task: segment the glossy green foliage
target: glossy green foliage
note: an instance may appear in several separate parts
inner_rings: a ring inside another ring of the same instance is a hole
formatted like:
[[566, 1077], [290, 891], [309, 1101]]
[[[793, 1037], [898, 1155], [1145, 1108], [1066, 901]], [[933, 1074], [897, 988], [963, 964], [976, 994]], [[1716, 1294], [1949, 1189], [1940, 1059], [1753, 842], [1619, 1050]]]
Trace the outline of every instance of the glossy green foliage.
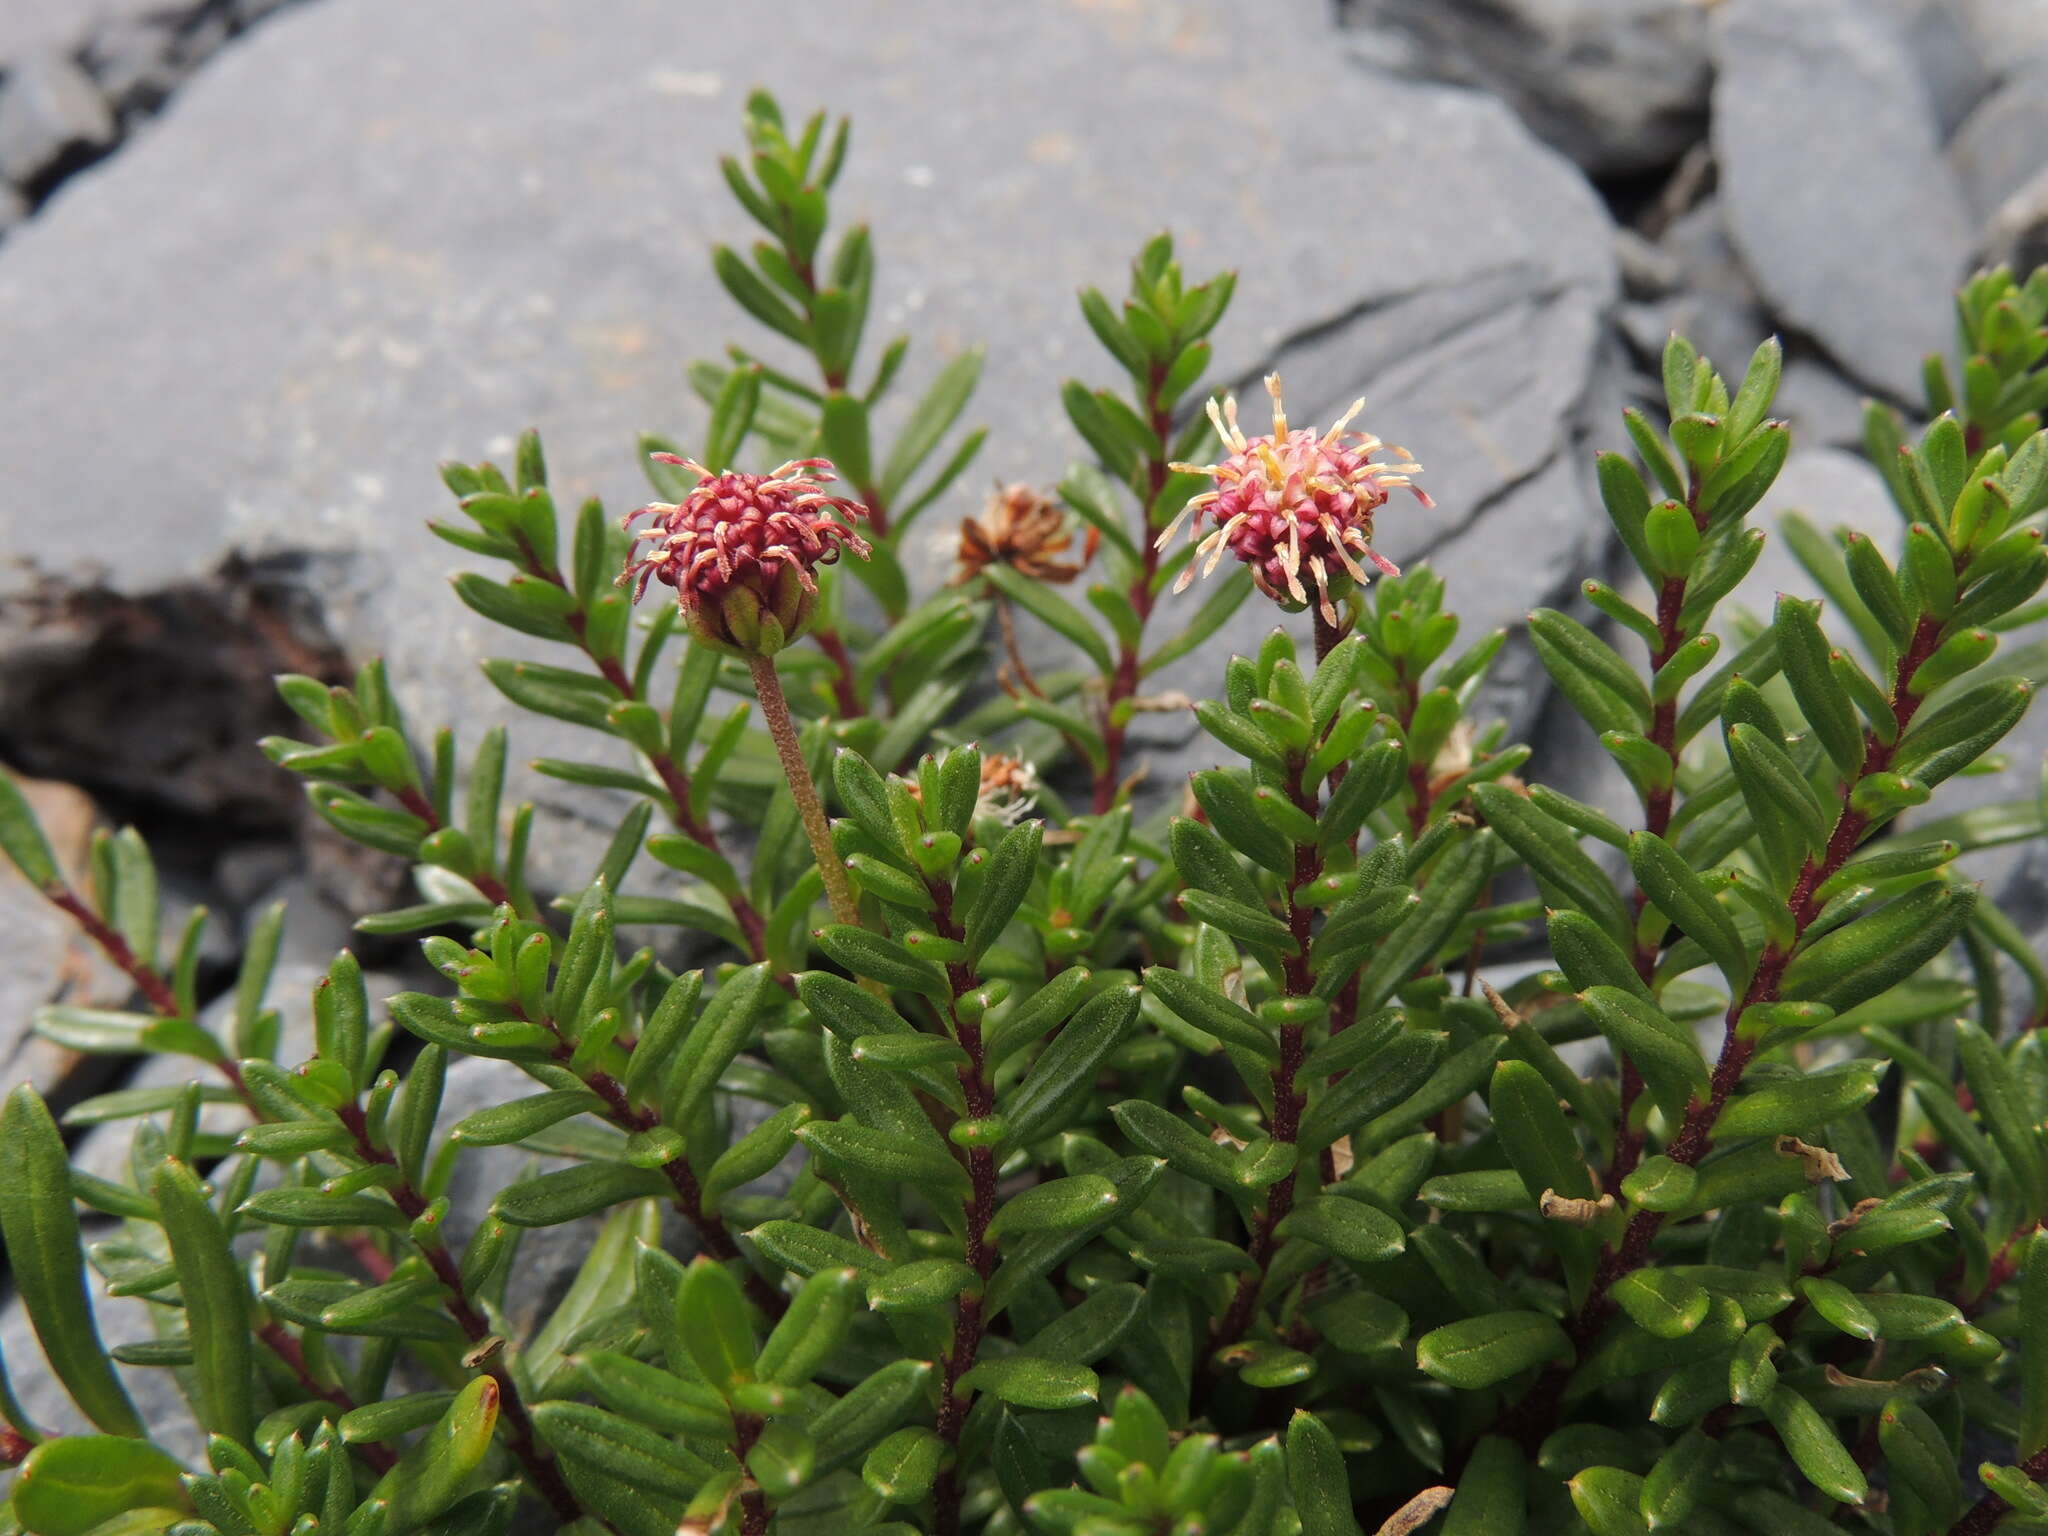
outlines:
[[[1931, 365], [1927, 425], [1873, 407], [1870, 440], [1904, 516], [1895, 540], [1751, 518], [1788, 451], [1772, 342], [1735, 378], [1674, 339], [1659, 413], [1633, 412], [1594, 477], [1632, 572], [1508, 633], [1460, 634], [1454, 569], [1335, 580], [1328, 612], [1283, 595], [1252, 655], [1207, 645], [1254, 586], [1242, 570], [1176, 598], [1190, 554], [1158, 542], [1217, 456], [1202, 383], [1234, 279], [1189, 280], [1165, 235], [1140, 250], [1121, 303], [1085, 288], [1080, 315], [1117, 383], [1062, 390], [1081, 453], [1052, 498], [1014, 486], [960, 531], [961, 581], [915, 602], [898, 553], [905, 530], [954, 485], [982, 438], [959, 429], [981, 362], [968, 350], [935, 367], [908, 410], [881, 410], [908, 344], [863, 349], [877, 259], [866, 230], [830, 226], [848, 130], [753, 95], [726, 184], [766, 238], [713, 253], [721, 284], [795, 370], [738, 345], [690, 374], [706, 413], [694, 465], [748, 471], [823, 456], [864, 509], [873, 556], [819, 568], [818, 624], [759, 675], [691, 641], [673, 603], [626, 598], [627, 541], [594, 502], [559, 517], [538, 437], [520, 438], [511, 466], [447, 465], [462, 516], [434, 532], [496, 570], [457, 578], [456, 600], [523, 639], [484, 673], [515, 706], [586, 730], [591, 754], [532, 767], [611, 798], [617, 822], [573, 877], [540, 883], [535, 807], [507, 803], [515, 733], [420, 735], [376, 661], [342, 685], [281, 678], [302, 736], [264, 743], [334, 829], [411, 867], [418, 901], [361, 918], [368, 935], [417, 934], [433, 985], [377, 996], [344, 951], [310, 997], [311, 1048], [290, 1049], [273, 980], [285, 913], [253, 920], [230, 994], [200, 1022], [202, 917], [167, 935], [143, 839], [103, 835], [74, 891], [21, 794], [0, 787], [0, 851], [129, 972], [132, 1008], [46, 1008], [37, 1028], [72, 1051], [174, 1057], [188, 1070], [51, 1111], [26, 1087], [0, 1113], [0, 1233], [39, 1358], [79, 1419], [35, 1424], [0, 1377], [8, 1529], [44, 1536], [505, 1536], [520, 1515], [581, 1535], [1320, 1536], [1863, 1530], [1881, 1536], [2036, 1529], [2048, 1516], [2048, 974], [1967, 859], [2042, 834], [2035, 765], [2002, 758], [2047, 664], [2032, 630], [2048, 575], [2047, 276], [1981, 275], [1962, 293], [1960, 366]], [[1597, 805], [1564, 792], [1488, 707], [1538, 665], [1626, 787]], [[1138, 715], [1172, 709], [1197, 733], [1185, 796], [1139, 790]], [[136, 1408], [138, 1372], [166, 1374], [206, 1436], [205, 1460], [177, 1458]], [[1732, 598], [1767, 537], [1781, 537], [1812, 583], [1756, 612]], [[530, 1085], [464, 1114], [443, 1104], [467, 1057], [503, 1063]], [[574, 1245], [577, 1273], [536, 1313], [524, 1243]], [[134, 1132], [120, 1178], [75, 1167], [66, 1130]], [[1150, 696], [1155, 673], [1199, 655], [1212, 682], [1196, 699]], [[1072, 652], [1072, 666], [1031, 668], [1017, 635], [1035, 626]], [[1952, 780], [2009, 770], [2011, 800], [1954, 797]], [[656, 496], [687, 498], [696, 467], [649, 459]], [[796, 743], [780, 753], [758, 716], [785, 688]]]

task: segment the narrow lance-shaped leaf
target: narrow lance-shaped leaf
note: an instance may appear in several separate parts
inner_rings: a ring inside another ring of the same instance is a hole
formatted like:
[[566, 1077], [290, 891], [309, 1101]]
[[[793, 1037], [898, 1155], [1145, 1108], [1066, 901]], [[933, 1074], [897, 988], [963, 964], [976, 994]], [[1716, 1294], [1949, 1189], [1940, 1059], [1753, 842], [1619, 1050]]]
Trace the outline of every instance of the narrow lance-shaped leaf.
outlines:
[[0, 1238], [4, 1238], [9, 1272], [52, 1371], [92, 1423], [114, 1435], [141, 1436], [145, 1429], [102, 1346], [84, 1284], [84, 1258], [63, 1140], [42, 1099], [25, 1083], [12, 1091], [0, 1116], [0, 1163], [8, 1171], [0, 1180]]
[[1629, 851], [1631, 866], [1652, 903], [1707, 952], [1732, 988], [1740, 988], [1748, 978], [1748, 957], [1735, 924], [1702, 881], [1673, 847], [1654, 832], [1640, 831], [1630, 838]]
[[221, 1222], [196, 1176], [182, 1163], [167, 1159], [158, 1167], [153, 1186], [176, 1271], [193, 1350], [197, 1416], [203, 1428], [246, 1447], [252, 1443], [254, 1366], [248, 1289]]
[[1362, 1536], [1362, 1529], [1355, 1515], [1348, 1474], [1337, 1439], [1319, 1417], [1298, 1409], [1289, 1423], [1285, 1441], [1286, 1481], [1304, 1536]]
[[677, 1333], [697, 1369], [712, 1386], [729, 1396], [732, 1388], [755, 1378], [755, 1346], [742, 1291], [728, 1268], [702, 1256], [692, 1263], [677, 1294], [675, 1312]]
[[387, 1530], [413, 1530], [442, 1513], [463, 1493], [490, 1447], [499, 1412], [500, 1388], [495, 1378], [480, 1374], [463, 1387], [438, 1421], [375, 1486], [370, 1498], [386, 1500]]

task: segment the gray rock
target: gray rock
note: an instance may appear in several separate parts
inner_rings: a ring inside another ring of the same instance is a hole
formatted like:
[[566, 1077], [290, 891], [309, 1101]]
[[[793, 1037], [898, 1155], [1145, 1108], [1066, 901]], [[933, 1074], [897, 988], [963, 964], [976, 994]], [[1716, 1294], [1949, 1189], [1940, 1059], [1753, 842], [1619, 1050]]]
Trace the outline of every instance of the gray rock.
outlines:
[[15, 187], [0, 184], [0, 235], [4, 235], [8, 230], [26, 218], [30, 212], [30, 204]]
[[1657, 373], [1665, 344], [1674, 332], [1682, 335], [1726, 372], [1740, 372], [1753, 350], [1773, 329], [1754, 286], [1728, 238], [1725, 206], [1719, 198], [1708, 197], [1673, 219], [1654, 248], [1670, 275], [1663, 291], [1623, 305], [1617, 315], [1624, 338], [1653, 375]]
[[1847, 0], [1730, 0], [1713, 13], [1716, 68], [1713, 137], [1731, 238], [1775, 313], [1788, 325], [1811, 336], [1856, 378], [1901, 400], [1917, 396], [1920, 359], [1950, 343], [1951, 289], [1966, 269], [1971, 238], [1967, 214], [1953, 174], [1938, 152], [1933, 108], [1896, 32], [1881, 14]]
[[109, 146], [116, 136], [115, 124], [106, 102], [89, 76], [65, 55], [51, 51], [37, 51], [14, 62], [0, 86], [0, 178], [20, 187], [34, 189], [64, 168]]
[[1815, 595], [1814, 583], [1792, 554], [1780, 531], [1781, 516], [1794, 511], [1826, 533], [1842, 527], [1871, 536], [1891, 559], [1896, 557], [1905, 525], [1878, 473], [1862, 456], [1827, 447], [1798, 447], [1790, 454], [1775, 484], [1749, 518], [1751, 526], [1764, 530], [1768, 540], [1756, 566], [1723, 604], [1743, 607], [1767, 621], [1780, 591], [1802, 596]]
[[1360, 33], [1353, 46], [1363, 59], [1454, 83], [1475, 85], [1506, 100], [1539, 136], [1595, 175], [1627, 174], [1666, 166], [1704, 136], [1709, 82], [1704, 9], [1690, 0], [1349, 0], [1340, 13]]
[[1986, 68], [2001, 78], [2016, 78], [2048, 58], [2048, 9], [2038, 4], [2038, 0], [1959, 0], [1956, 10]]
[[1794, 443], [1802, 447], [1856, 448], [1861, 442], [1865, 394], [1823, 360], [1795, 353], [1787, 358], [1772, 414], [1791, 423]]
[[1979, 54], [1971, 28], [1957, 0], [1876, 0], [1895, 25], [1928, 93], [1941, 138], [1950, 135], [1993, 86], [2003, 67]]
[[2022, 277], [2048, 262], [2048, 164], [2008, 197], [1988, 222], [1980, 248], [1985, 265], [2005, 264]]
[[1759, 309], [1710, 291], [1685, 291], [1666, 299], [1622, 304], [1616, 314], [1622, 335], [1642, 364], [1653, 372], [1659, 365], [1666, 344], [1673, 333], [1683, 336], [1725, 373], [1739, 377], [1751, 353], [1773, 331], [1767, 318]]
[[[45, 382], [0, 421], [0, 452], [20, 476], [0, 515], [0, 541], [52, 572], [99, 565], [118, 592], [204, 575], [225, 547], [324, 552], [305, 577], [333, 635], [354, 654], [386, 650], [411, 720], [460, 722], [465, 738], [511, 713], [475, 675], [479, 656], [545, 653], [459, 609], [442, 582], [472, 562], [428, 537], [419, 524], [444, 509], [435, 461], [506, 453], [518, 427], [543, 425], [562, 498], [598, 491], [617, 509], [645, 495], [630, 451], [634, 429], [702, 430], [680, 384], [680, 359], [731, 333], [763, 346], [716, 287], [703, 253], [710, 240], [751, 238], [716, 169], [763, 51], [752, 26], [701, 28], [669, 47], [674, 12], [653, 0], [612, 0], [569, 25], [543, 0], [470, 9], [360, 0], [293, 9], [260, 28], [182, 91], [157, 127], [14, 238], [0, 267], [0, 323], [14, 367]], [[1386, 519], [1395, 559], [1444, 543], [1550, 468], [1570, 437], [1615, 273], [1608, 219], [1587, 185], [1498, 105], [1462, 92], [1368, 75], [1330, 49], [1317, 0], [1288, 0], [1250, 52], [1233, 4], [967, 11], [933, 0], [816, 14], [804, 50], [778, 50], [777, 82], [793, 110], [825, 102], [853, 112], [859, 135], [837, 197], [846, 218], [872, 216], [881, 264], [877, 329], [918, 328], [906, 389], [970, 339], [988, 337], [991, 359], [972, 416], [1000, 429], [976, 474], [1051, 481], [1077, 449], [1056, 399], [1060, 377], [1115, 378], [1072, 306], [1076, 282], [1115, 284], [1142, 238], [1178, 223], [1192, 269], [1241, 268], [1237, 309], [1218, 337], [1220, 374], [1247, 381], [1278, 356], [1303, 420], [1369, 391], [1371, 429], [1418, 450], [1442, 510]], [[1602, 533], [1579, 501], [1550, 509], [1565, 535], [1542, 563], [1498, 540], [1469, 540], [1490, 562], [1451, 572], [1474, 629], [1525, 612]], [[149, 540], [108, 540], [98, 519], [37, 516], [31, 508], [117, 506], [145, 474], [153, 490]], [[944, 135], [931, 133], [930, 90], [969, 50], [990, 72]], [[583, 733], [519, 716], [514, 757], [591, 755]], [[589, 843], [549, 834], [543, 863], [580, 879]], [[1104, 114], [1069, 128], [1046, 110], [1051, 81]], [[346, 94], [330, 89], [337, 59], [373, 59]], [[933, 530], [979, 501], [972, 486], [927, 515]], [[1331, 212], [1350, 206], [1358, 237], [1331, 239]], [[1331, 195], [1304, 203], [1303, 182], [1320, 176]], [[434, 61], [460, 54], [471, 63], [453, 78]], [[87, 423], [122, 420], [118, 439]]]
[[2015, 77], [1982, 102], [1967, 118], [1948, 145], [1948, 157], [1960, 177], [1971, 208], [1980, 219], [1988, 218], [2048, 162], [2048, 80], [2036, 73]]
[[[56, 1433], [94, 1433], [93, 1429], [46, 1364], [33, 1326], [19, 1298], [10, 1293], [0, 1302], [0, 1357], [4, 1357], [8, 1378], [26, 1414], [39, 1428]], [[204, 1439], [179, 1384], [179, 1374], [169, 1369], [117, 1365], [116, 1369], [152, 1439], [191, 1466], [203, 1466]], [[96, 1276], [88, 1275], [87, 1289], [103, 1345], [110, 1347], [158, 1337], [160, 1317], [176, 1321], [176, 1313], [138, 1298], [116, 1298], [105, 1295]], [[86, 1234], [88, 1242], [109, 1235], [115, 1228], [97, 1226]]]

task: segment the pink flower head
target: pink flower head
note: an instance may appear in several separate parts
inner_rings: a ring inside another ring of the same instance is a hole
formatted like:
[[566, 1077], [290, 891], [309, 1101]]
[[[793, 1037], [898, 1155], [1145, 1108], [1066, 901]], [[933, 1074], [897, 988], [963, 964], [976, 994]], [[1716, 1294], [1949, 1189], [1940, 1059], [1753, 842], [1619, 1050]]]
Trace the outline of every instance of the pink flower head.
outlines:
[[678, 504], [652, 503], [625, 517], [622, 527], [648, 515], [655, 520], [633, 536], [635, 551], [618, 583], [634, 581], [636, 602], [653, 578], [675, 588], [679, 605], [694, 634], [720, 650], [769, 655], [800, 635], [807, 624], [818, 593], [813, 569], [836, 561], [843, 547], [865, 558], [871, 549], [850, 524], [867, 513], [858, 501], [829, 494], [821, 486], [836, 479], [829, 461], [819, 458], [787, 462], [766, 475], [728, 471], [714, 473], [694, 461], [660, 452], [653, 459], [693, 471], [700, 481]]
[[[1371, 547], [1374, 514], [1397, 486], [1406, 486], [1425, 507], [1435, 505], [1411, 480], [1421, 469], [1404, 450], [1368, 434], [1345, 430], [1364, 404], [1359, 400], [1325, 433], [1289, 428], [1277, 373], [1264, 381], [1273, 401], [1272, 434], [1248, 439], [1238, 425], [1236, 399], [1209, 403], [1209, 415], [1231, 455], [1217, 465], [1172, 464], [1174, 470], [1211, 476], [1215, 486], [1191, 499], [1156, 541], [1162, 549], [1191, 512], [1196, 552], [1173, 589], [1182, 591], [1196, 576], [1213, 572], [1226, 549], [1250, 568], [1257, 587], [1268, 596], [1297, 611], [1311, 602], [1304, 576], [1314, 586], [1319, 609], [1327, 622], [1337, 623], [1333, 598], [1369, 580], [1360, 558], [1395, 576], [1400, 569]], [[1389, 462], [1373, 463], [1370, 456], [1383, 450], [1394, 456]]]

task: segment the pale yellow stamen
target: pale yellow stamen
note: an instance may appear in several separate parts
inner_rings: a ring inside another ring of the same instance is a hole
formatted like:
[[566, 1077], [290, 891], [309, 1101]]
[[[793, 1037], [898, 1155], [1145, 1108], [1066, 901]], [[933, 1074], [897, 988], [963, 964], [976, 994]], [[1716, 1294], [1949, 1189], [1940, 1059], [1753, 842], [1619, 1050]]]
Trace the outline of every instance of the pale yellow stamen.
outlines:
[[1264, 381], [1265, 387], [1273, 403], [1272, 419], [1273, 427], [1273, 436], [1276, 442], [1284, 442], [1288, 435], [1288, 423], [1282, 398], [1281, 378], [1276, 372], [1266, 376]]
[[1335, 447], [1344, 432], [1364, 407], [1365, 401], [1361, 396], [1343, 413], [1322, 437], [1321, 444], [1326, 449]]
[[1337, 622], [1336, 612], [1329, 593], [1326, 568], [1320, 556], [1310, 556], [1308, 563], [1313, 573], [1320, 598], [1320, 611], [1326, 622], [1334, 626]]

